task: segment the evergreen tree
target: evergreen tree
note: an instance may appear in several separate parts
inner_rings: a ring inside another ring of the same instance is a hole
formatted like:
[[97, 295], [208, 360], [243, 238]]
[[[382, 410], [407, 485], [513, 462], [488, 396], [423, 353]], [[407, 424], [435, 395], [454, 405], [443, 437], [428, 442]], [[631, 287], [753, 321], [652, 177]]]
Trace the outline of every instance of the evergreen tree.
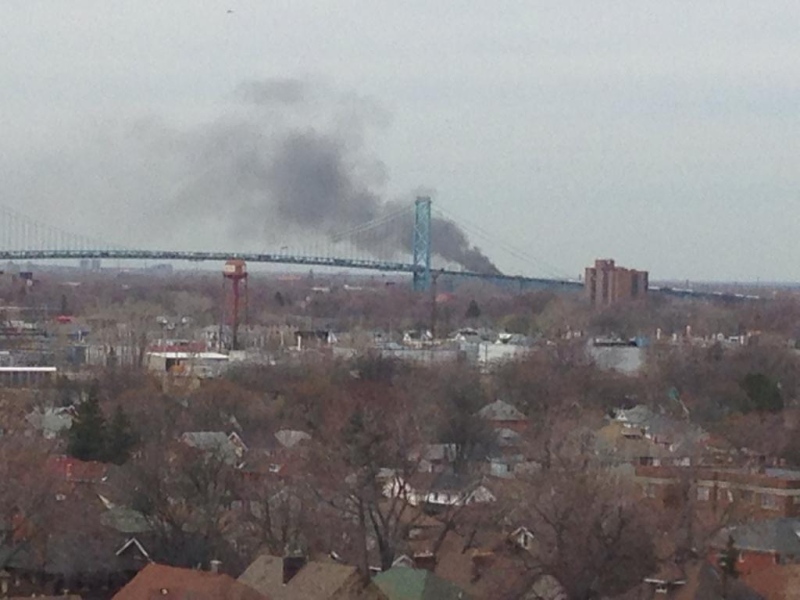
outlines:
[[475, 299], [471, 299], [466, 311], [465, 316], [468, 319], [476, 319], [480, 317], [481, 311]]
[[124, 464], [128, 459], [132, 450], [138, 442], [138, 437], [132, 426], [129, 417], [119, 405], [115, 411], [108, 427], [106, 439], [106, 445], [103, 460], [107, 462], [111, 462], [118, 465]]
[[80, 460], [103, 460], [105, 456], [106, 444], [106, 424], [100, 406], [96, 384], [90, 388], [87, 398], [79, 405], [69, 433], [67, 453], [71, 456]]
[[762, 414], [769, 412], [778, 412], [783, 409], [784, 405], [781, 393], [780, 385], [773, 381], [766, 375], [762, 373], [749, 373], [742, 382], [741, 386], [747, 397], [747, 403], [742, 408], [742, 412], [755, 411]]

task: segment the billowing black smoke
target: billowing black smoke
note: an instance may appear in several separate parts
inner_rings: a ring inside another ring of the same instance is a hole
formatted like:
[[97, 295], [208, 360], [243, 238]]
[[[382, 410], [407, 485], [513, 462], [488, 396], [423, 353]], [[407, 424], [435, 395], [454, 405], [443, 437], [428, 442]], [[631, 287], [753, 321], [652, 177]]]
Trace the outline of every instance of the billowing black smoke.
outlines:
[[[329, 237], [396, 211], [398, 203], [384, 201], [378, 191], [386, 179], [384, 167], [364, 154], [364, 136], [375, 108], [358, 99], [337, 97], [333, 119], [329, 114], [330, 95], [299, 81], [289, 79], [248, 83], [239, 89], [238, 99], [245, 101], [246, 107], [233, 116], [187, 133], [168, 132], [164, 134], [159, 145], [181, 155], [182, 183], [176, 196], [181, 208], [213, 218], [223, 218], [237, 238], [262, 238], [267, 232], [286, 227]], [[433, 252], [444, 260], [462, 265], [467, 270], [484, 273], [499, 273], [497, 269], [481, 251], [470, 244], [464, 232], [452, 221], [434, 217], [432, 224]], [[366, 236], [353, 238], [353, 242], [368, 251], [389, 245], [398, 252], [411, 253], [413, 216], [410, 205], [399, 224], [377, 239]]]

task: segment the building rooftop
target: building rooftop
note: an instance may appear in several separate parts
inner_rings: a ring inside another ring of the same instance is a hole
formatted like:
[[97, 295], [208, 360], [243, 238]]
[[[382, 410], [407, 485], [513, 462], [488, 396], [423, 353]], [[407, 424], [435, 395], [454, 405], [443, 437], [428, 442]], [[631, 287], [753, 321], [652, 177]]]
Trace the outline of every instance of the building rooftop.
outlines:
[[167, 600], [270, 600], [270, 596], [261, 593], [227, 575], [173, 567], [157, 564], [149, 564], [141, 571], [123, 588], [114, 596], [112, 600], [152, 600], [156, 598]]
[[470, 597], [460, 588], [425, 569], [419, 569], [401, 566], [396, 566], [379, 574], [374, 579], [375, 583], [387, 597], [390, 600], [466, 600]]
[[526, 421], [527, 417], [514, 406], [501, 400], [497, 400], [481, 408], [476, 415], [482, 418], [491, 421]]

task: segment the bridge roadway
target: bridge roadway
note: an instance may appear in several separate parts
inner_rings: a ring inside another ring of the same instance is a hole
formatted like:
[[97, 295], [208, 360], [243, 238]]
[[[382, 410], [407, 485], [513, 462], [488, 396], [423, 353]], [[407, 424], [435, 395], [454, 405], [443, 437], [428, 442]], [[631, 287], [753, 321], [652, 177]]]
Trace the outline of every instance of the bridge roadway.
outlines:
[[[206, 262], [222, 262], [232, 259], [239, 259], [253, 263], [271, 263], [360, 269], [386, 272], [413, 273], [419, 268], [409, 263], [363, 259], [309, 256], [274, 253], [246, 253], [166, 251], [108, 249], [104, 250], [0, 250], [0, 261], [19, 261], [61, 259], [93, 259]], [[548, 278], [536, 278], [512, 275], [492, 275], [463, 271], [437, 269], [432, 272], [438, 275], [482, 279], [516, 287], [520, 290], [542, 288], [577, 291], [583, 288], [582, 281]], [[649, 292], [688, 298], [707, 299], [727, 301], [760, 300], [759, 296], [713, 291], [698, 291], [690, 289], [650, 286]]]
[[[222, 262], [232, 259], [240, 259], [250, 263], [270, 263], [360, 269], [387, 272], [412, 273], [419, 268], [409, 263], [364, 259], [327, 257], [269, 253], [244, 253], [132, 250], [109, 249], [105, 250], [83, 250], [0, 250], [0, 261], [18, 261], [64, 259], [93, 259], [208, 262]], [[485, 279], [498, 282], [517, 283], [521, 288], [542, 287], [560, 287], [577, 290], [582, 287], [582, 283], [576, 281], [507, 275], [489, 275], [472, 272], [436, 269], [434, 273], [442, 275]]]

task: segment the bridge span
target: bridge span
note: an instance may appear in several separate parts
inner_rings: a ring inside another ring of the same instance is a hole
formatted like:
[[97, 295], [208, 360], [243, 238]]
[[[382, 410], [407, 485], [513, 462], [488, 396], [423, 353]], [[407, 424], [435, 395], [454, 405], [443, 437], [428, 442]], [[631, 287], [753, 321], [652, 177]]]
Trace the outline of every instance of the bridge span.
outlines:
[[[408, 263], [356, 258], [342, 258], [322, 256], [312, 256], [276, 253], [254, 253], [206, 251], [176, 251], [111, 249], [89, 250], [0, 250], [0, 261], [65, 260], [96, 259], [162, 261], [223, 262], [232, 259], [239, 259], [251, 263], [266, 263], [328, 267], [414, 274], [421, 271], [424, 267]], [[474, 278], [514, 285], [518, 285], [520, 289], [541, 288], [558, 288], [577, 291], [583, 287], [583, 283], [572, 280], [539, 278], [511, 275], [497, 274], [493, 275], [475, 272], [443, 269], [430, 269], [437, 275], [462, 278]]]

